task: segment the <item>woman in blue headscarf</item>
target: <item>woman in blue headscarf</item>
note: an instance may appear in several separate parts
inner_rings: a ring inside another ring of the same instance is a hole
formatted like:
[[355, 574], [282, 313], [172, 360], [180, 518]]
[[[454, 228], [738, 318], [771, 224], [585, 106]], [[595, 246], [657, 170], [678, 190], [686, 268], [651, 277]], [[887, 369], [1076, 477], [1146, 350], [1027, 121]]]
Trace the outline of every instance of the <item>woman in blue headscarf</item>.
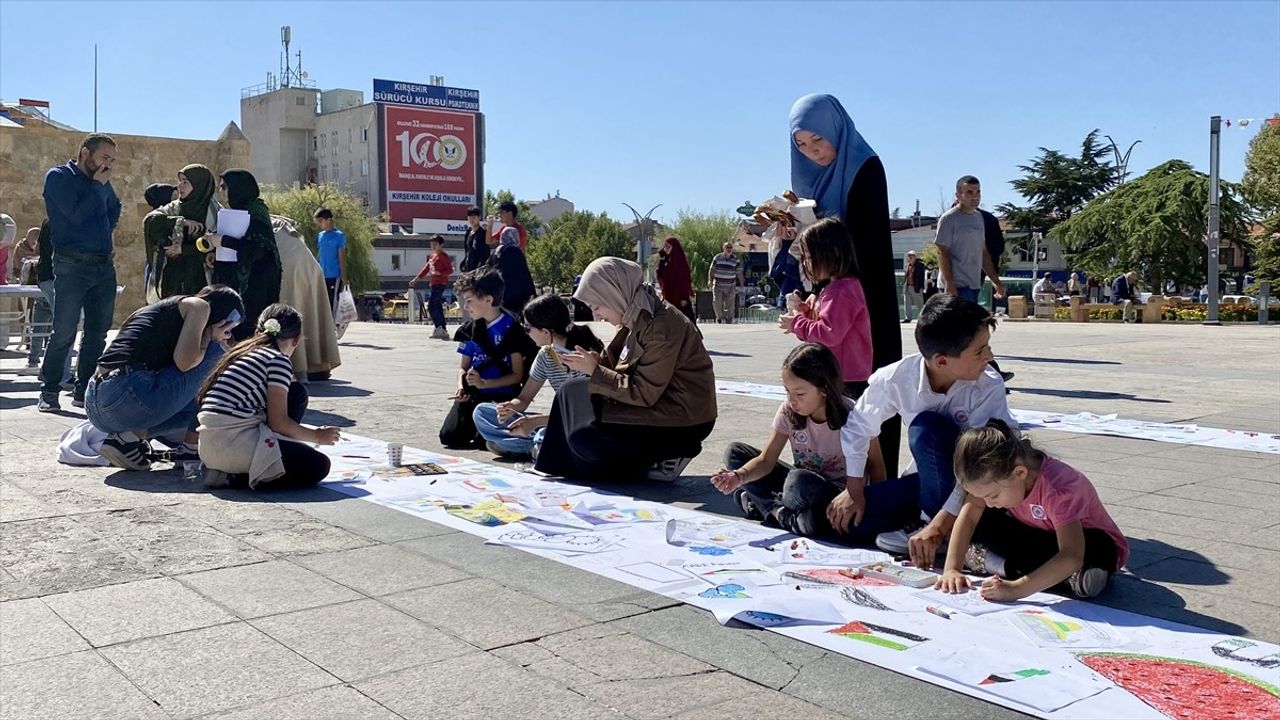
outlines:
[[[896, 278], [892, 252], [887, 190], [884, 168], [875, 152], [857, 131], [851, 118], [836, 98], [825, 94], [811, 94], [797, 100], [790, 113], [792, 189], [801, 197], [816, 200], [818, 217], [835, 217], [843, 219], [854, 240], [856, 257], [868, 308], [873, 348], [873, 368], [880, 368], [899, 360], [902, 355]], [[885, 423], [879, 436], [889, 477], [895, 477], [901, 424], [896, 416]]]

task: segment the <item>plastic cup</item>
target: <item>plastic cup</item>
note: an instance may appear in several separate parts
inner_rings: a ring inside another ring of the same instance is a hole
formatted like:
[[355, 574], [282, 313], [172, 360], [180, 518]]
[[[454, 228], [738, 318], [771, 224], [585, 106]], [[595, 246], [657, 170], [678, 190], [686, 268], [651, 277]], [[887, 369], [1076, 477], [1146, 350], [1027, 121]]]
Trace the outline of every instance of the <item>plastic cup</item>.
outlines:
[[389, 466], [397, 467], [402, 464], [403, 444], [390, 441], [387, 445], [387, 458]]

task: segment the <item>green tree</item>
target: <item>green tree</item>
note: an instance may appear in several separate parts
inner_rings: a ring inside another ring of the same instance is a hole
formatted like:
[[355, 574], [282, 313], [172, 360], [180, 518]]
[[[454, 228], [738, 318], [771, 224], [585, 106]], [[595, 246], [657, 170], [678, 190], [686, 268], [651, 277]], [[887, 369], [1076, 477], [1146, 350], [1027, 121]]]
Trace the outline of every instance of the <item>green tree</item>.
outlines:
[[591, 220], [583, 239], [575, 245], [574, 256], [576, 272], [580, 273], [591, 261], [601, 257], [618, 257], [626, 259], [635, 259], [634, 241], [619, 222], [608, 217], [607, 213], [602, 213]]
[[678, 211], [676, 222], [669, 233], [678, 238], [685, 252], [690, 269], [694, 286], [700, 289], [707, 289], [707, 271], [713, 257], [722, 251], [724, 242], [734, 239], [739, 222], [724, 212], [714, 213], [705, 213], [686, 208]]
[[1242, 197], [1258, 218], [1269, 218], [1280, 213], [1280, 123], [1274, 124], [1266, 123], [1251, 141], [1245, 160], [1245, 171], [1241, 184]]
[[318, 231], [313, 215], [316, 209], [325, 207], [333, 211], [335, 227], [343, 231], [347, 238], [346, 255], [347, 271], [353, 294], [379, 289], [380, 285], [377, 270], [372, 259], [372, 242], [379, 233], [375, 220], [364, 207], [360, 197], [348, 193], [331, 184], [318, 184], [286, 189], [268, 185], [261, 196], [272, 213], [292, 219], [313, 253], [317, 252], [315, 239]]
[[[1131, 269], [1139, 272], [1153, 289], [1159, 291], [1167, 280], [1182, 285], [1199, 285], [1204, 281], [1207, 258], [1206, 245], [1209, 184], [1207, 175], [1195, 171], [1184, 160], [1169, 160], [1141, 176], [1096, 198], [1053, 229], [1053, 235], [1061, 241], [1068, 262], [1093, 274], [1105, 276]], [[1221, 186], [1221, 231], [1223, 239], [1241, 239], [1245, 237], [1248, 212], [1240, 198], [1238, 185], [1222, 181]]]
[[504, 189], [496, 192], [486, 191], [485, 196], [484, 210], [487, 216], [499, 217], [499, 205], [505, 202], [514, 202], [517, 206], [517, 214], [516, 219], [519, 224], [523, 225], [531, 238], [541, 235], [544, 229], [541, 220], [531, 212], [528, 201], [522, 200], [516, 200], [514, 194], [509, 190]]
[[1018, 169], [1023, 172], [1023, 177], [1009, 182], [1028, 202], [1025, 207], [1007, 203], [996, 208], [1007, 221], [1032, 233], [1038, 231], [1046, 234], [1058, 223], [1068, 219], [1092, 199], [1115, 185], [1117, 178], [1117, 170], [1106, 158], [1111, 149], [1099, 143], [1100, 130], [1094, 128], [1082, 141], [1079, 155], [1073, 157], [1056, 150], [1040, 147], [1040, 155]]
[[589, 211], [578, 211], [557, 217], [550, 223], [544, 235], [529, 245], [529, 261], [531, 273], [539, 285], [550, 285], [563, 289], [571, 287], [573, 278], [582, 272], [589, 263], [599, 257], [610, 256], [632, 259], [634, 255], [634, 242], [621, 225], [604, 213], [597, 215]]
[[586, 210], [563, 214], [552, 220], [543, 236], [530, 243], [528, 257], [531, 274], [539, 286], [550, 285], [558, 289], [571, 289], [573, 279], [582, 269], [575, 260], [576, 247], [585, 240], [591, 223], [595, 216]]

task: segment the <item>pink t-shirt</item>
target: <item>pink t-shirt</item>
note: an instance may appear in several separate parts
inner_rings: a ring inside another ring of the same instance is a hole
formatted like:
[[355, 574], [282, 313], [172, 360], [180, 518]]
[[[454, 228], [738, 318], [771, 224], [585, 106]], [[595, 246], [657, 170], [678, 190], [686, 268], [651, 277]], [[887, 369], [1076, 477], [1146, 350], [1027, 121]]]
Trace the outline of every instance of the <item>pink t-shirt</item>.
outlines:
[[1064, 463], [1046, 456], [1034, 485], [1022, 503], [1010, 509], [1011, 514], [1024, 524], [1034, 528], [1052, 531], [1074, 521], [1080, 521], [1083, 528], [1104, 530], [1114, 541], [1117, 549], [1117, 570], [1125, 565], [1129, 552], [1128, 542], [1102, 504], [1092, 483], [1079, 471]]
[[[793, 453], [794, 467], [812, 471], [821, 475], [828, 479], [843, 484], [846, 478], [844, 453], [841, 442], [841, 429], [832, 430], [826, 422], [818, 423], [807, 419], [804, 427], [797, 430], [792, 423], [791, 414], [785, 401], [775, 415], [773, 426], [776, 431], [788, 437]], [[853, 401], [846, 398], [846, 405], [852, 409]]]
[[791, 330], [801, 341], [818, 343], [830, 348], [839, 362], [843, 381], [867, 381], [873, 370], [872, 344], [869, 317], [864, 292], [857, 278], [847, 277], [832, 281], [819, 295], [817, 302], [817, 320], [797, 316]]

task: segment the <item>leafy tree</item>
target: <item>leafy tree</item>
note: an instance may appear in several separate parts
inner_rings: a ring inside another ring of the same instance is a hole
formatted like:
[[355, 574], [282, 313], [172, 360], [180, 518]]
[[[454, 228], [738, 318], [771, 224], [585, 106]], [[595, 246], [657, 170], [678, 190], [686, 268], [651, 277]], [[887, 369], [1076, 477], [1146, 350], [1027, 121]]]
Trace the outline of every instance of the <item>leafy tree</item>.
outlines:
[[570, 232], [557, 232], [553, 230], [529, 244], [527, 258], [531, 274], [539, 287], [550, 286], [557, 291], [564, 291], [570, 289], [576, 274], [574, 258], [574, 243]]
[[514, 194], [509, 190], [503, 189], [496, 193], [486, 190], [485, 195], [484, 209], [486, 216], [499, 217], [499, 205], [505, 202], [514, 202], [517, 206], [517, 212], [516, 219], [518, 223], [524, 226], [531, 238], [542, 234], [544, 228], [540, 219], [531, 212], [528, 201], [522, 200], [516, 200]]
[[1106, 158], [1112, 151], [1099, 142], [1100, 130], [1094, 129], [1083, 139], [1079, 156], [1071, 157], [1057, 150], [1040, 147], [1040, 155], [1019, 168], [1025, 175], [1009, 183], [1029, 202], [1025, 207], [1006, 203], [997, 209], [1007, 221], [1032, 233], [1038, 231], [1046, 234], [1058, 223], [1068, 219], [1092, 199], [1115, 185], [1118, 178], [1116, 168]]
[[565, 289], [571, 287], [573, 279], [593, 260], [599, 257], [612, 256], [630, 259], [634, 257], [634, 242], [619, 223], [604, 214], [597, 215], [589, 211], [577, 211], [565, 214], [551, 221], [544, 235], [529, 245], [529, 261], [531, 273], [539, 285], [549, 285]]
[[345, 192], [334, 184], [315, 184], [297, 188], [284, 189], [274, 186], [267, 187], [262, 194], [262, 198], [272, 213], [292, 219], [313, 253], [317, 252], [315, 239], [318, 231], [313, 215], [316, 209], [325, 207], [333, 211], [335, 227], [343, 231], [347, 238], [346, 255], [348, 277], [354, 294], [379, 288], [380, 284], [377, 270], [372, 259], [372, 241], [379, 233], [375, 220], [364, 207], [361, 197]]
[[1245, 160], [1245, 171], [1241, 184], [1244, 200], [1259, 218], [1269, 218], [1280, 213], [1280, 124], [1266, 123], [1251, 141]]
[[1253, 273], [1256, 282], [1245, 291], [1251, 293], [1257, 293], [1257, 284], [1264, 280], [1271, 282], [1273, 295], [1280, 291], [1280, 213], [1271, 216], [1264, 224], [1262, 231], [1253, 237], [1250, 242], [1253, 252], [1254, 264]]
[[[1208, 177], [1181, 160], [1169, 160], [1144, 175], [1092, 200], [1083, 208], [1055, 227], [1053, 233], [1061, 242], [1068, 262], [1093, 274], [1105, 276], [1132, 269], [1144, 276], [1149, 287], [1159, 290], [1168, 280], [1183, 285], [1198, 285], [1204, 282], [1206, 264], [1207, 208], [1209, 193]], [[1239, 186], [1223, 181], [1220, 208], [1222, 238], [1244, 239], [1248, 214], [1246, 207], [1238, 198]]]
[[723, 244], [734, 237], [737, 231], [738, 221], [725, 213], [705, 213], [689, 209], [682, 209], [677, 214], [676, 224], [671, 228], [670, 234], [678, 238], [685, 252], [690, 269], [694, 286], [700, 289], [706, 289], [707, 270], [713, 257], [722, 251]]
[[574, 247], [574, 264], [579, 274], [592, 260], [608, 256], [630, 259], [635, 259], [634, 241], [631, 236], [624, 230], [619, 222], [608, 217], [607, 213], [601, 213], [590, 221], [584, 238]]

